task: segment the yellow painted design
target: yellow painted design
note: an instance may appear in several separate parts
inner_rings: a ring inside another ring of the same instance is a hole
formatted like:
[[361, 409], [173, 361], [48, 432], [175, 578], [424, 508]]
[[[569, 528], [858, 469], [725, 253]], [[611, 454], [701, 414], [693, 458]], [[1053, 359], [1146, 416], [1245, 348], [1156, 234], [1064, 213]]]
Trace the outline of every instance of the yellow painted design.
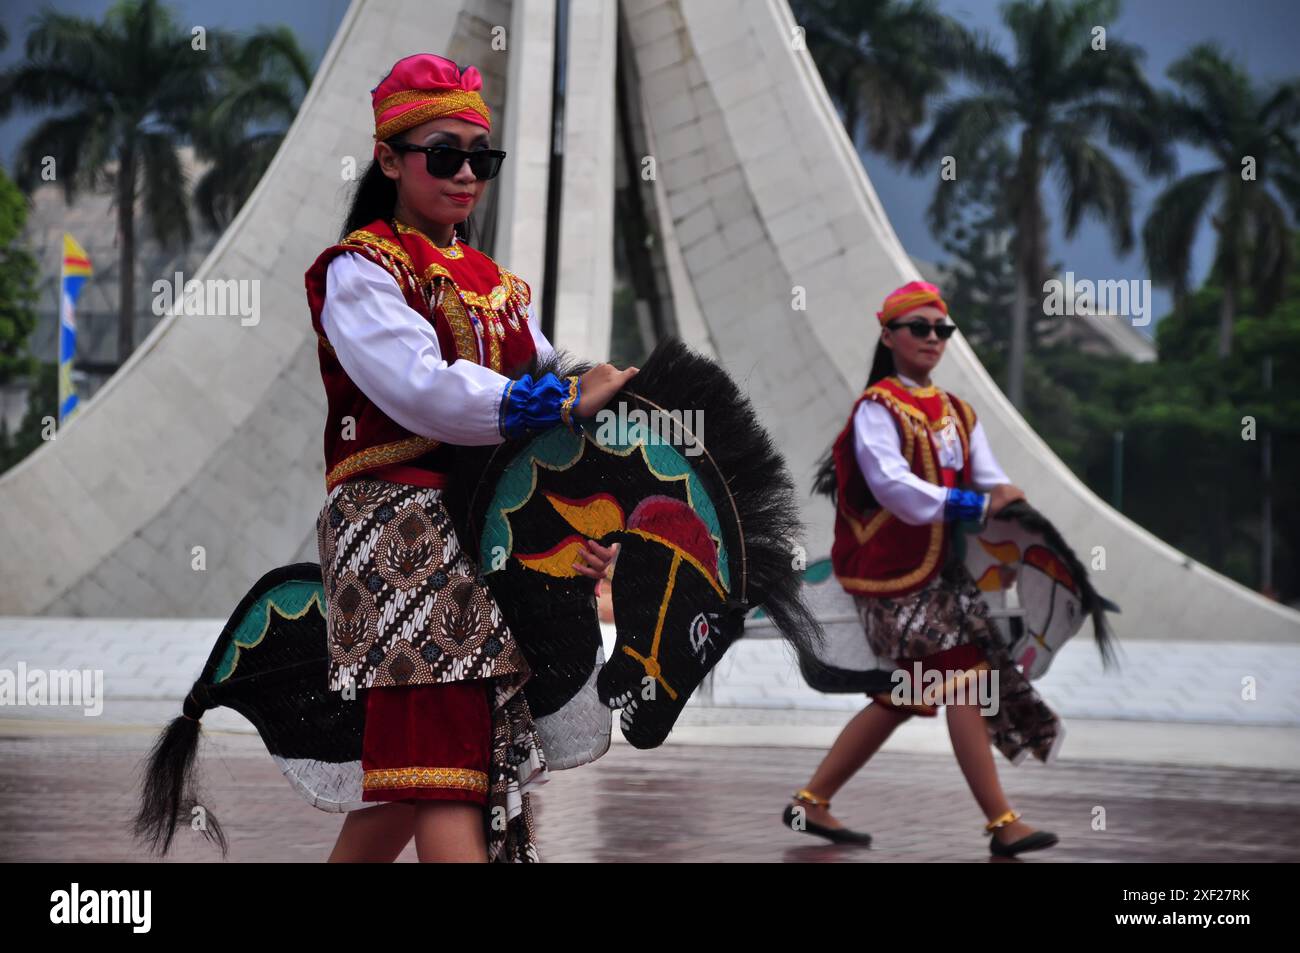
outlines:
[[515, 554], [520, 563], [527, 568], [555, 577], [569, 578], [581, 575], [572, 567], [575, 562], [581, 562], [577, 553], [585, 548], [581, 540], [575, 540], [565, 544], [553, 553], [537, 556]]
[[[587, 441], [584, 439], [577, 442], [577, 450], [571, 459], [552, 466], [544, 463], [533, 457], [530, 461], [530, 486], [528, 491], [522, 498], [518, 505], [503, 510], [504, 517], [519, 510], [529, 502], [537, 491], [537, 472], [539, 467], [557, 472], [568, 469], [579, 461], [586, 449]], [[514, 554], [513, 535], [513, 528], [508, 518], [504, 520], [507, 534], [506, 551]]]
[[1007, 564], [1018, 562], [1020, 558], [1019, 546], [1015, 542], [991, 543], [982, 538], [977, 537], [980, 546], [989, 555], [1000, 563]]
[[545, 492], [545, 497], [555, 510], [578, 532], [589, 538], [597, 538], [614, 531], [622, 529], [624, 525], [624, 516], [621, 508], [612, 498], [598, 497], [586, 503], [565, 500], [550, 492]]
[[[638, 529], [628, 530], [631, 535], [636, 535], [648, 540], [656, 542], [672, 550], [676, 559], [687, 562], [699, 571], [702, 576], [706, 579], [720, 598], [725, 598], [725, 593], [711, 571], [701, 563], [690, 553], [682, 549], [670, 540], [657, 534]], [[617, 574], [617, 562], [615, 562], [615, 574]]]
[[[671, 699], [676, 700], [677, 693], [662, 676], [662, 671], [658, 661], [658, 655], [666, 613], [672, 597], [678, 568], [686, 554], [674, 547], [675, 552], [669, 571], [664, 594], [662, 598], [652, 642], [649, 657], [642, 656], [629, 646], [624, 646], [624, 652], [641, 663], [646, 673], [665, 688]], [[658, 539], [651, 534], [639, 534]]]

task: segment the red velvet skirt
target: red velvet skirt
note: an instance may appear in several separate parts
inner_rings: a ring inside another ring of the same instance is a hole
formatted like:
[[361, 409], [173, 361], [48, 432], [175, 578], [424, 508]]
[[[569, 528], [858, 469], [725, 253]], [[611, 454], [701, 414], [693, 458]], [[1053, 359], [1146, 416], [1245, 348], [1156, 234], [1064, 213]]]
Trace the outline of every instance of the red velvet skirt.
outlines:
[[[917, 661], [921, 664], [922, 675], [934, 670], [941, 673], [954, 670], [970, 670], [979, 667], [987, 668], [988, 664], [985, 652], [978, 646], [972, 643], [963, 643], [925, 656], [909, 658], [895, 658], [896, 665], [911, 674]], [[924, 717], [936, 717], [939, 709], [931, 705], [919, 704], [895, 705], [888, 691], [872, 696], [874, 700], [891, 707], [899, 708]]]
[[487, 806], [492, 742], [491, 681], [480, 679], [459, 682], [364, 688], [366, 708], [362, 753], [363, 801], [392, 801], [412, 799], [460, 800]]

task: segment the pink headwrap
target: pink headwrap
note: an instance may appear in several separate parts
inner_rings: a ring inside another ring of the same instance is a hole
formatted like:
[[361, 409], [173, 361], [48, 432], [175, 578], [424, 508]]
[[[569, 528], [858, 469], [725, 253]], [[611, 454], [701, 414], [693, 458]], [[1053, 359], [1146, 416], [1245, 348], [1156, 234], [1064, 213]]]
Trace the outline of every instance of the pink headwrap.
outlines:
[[481, 75], [475, 67], [469, 66], [462, 70], [458, 64], [441, 56], [426, 53], [409, 56], [398, 61], [383, 80], [371, 91], [375, 123], [375, 156], [378, 157], [378, 142], [434, 118], [452, 117], [466, 120], [491, 130], [490, 112], [479, 91], [482, 86]]
[[927, 305], [935, 305], [947, 316], [948, 309], [937, 287], [930, 283], [922, 281], [913, 281], [895, 290], [886, 297], [882, 310], [876, 313], [882, 325], [916, 308]]

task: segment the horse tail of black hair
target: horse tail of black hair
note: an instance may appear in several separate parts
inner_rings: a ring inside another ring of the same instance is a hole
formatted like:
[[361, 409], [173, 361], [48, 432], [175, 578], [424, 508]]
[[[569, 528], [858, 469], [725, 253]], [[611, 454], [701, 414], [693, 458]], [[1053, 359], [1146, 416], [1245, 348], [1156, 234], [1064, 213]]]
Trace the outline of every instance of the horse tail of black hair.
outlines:
[[[141, 803], [133, 825], [134, 837], [145, 844], [149, 851], [164, 856], [169, 849], [182, 816], [191, 814], [199, 804], [195, 784], [195, 765], [200, 729], [199, 719], [204, 709], [214, 706], [202, 681], [196, 683], [185, 701], [182, 715], [173, 719], [159, 736], [150, 753], [142, 784]], [[223, 857], [227, 854], [228, 844], [222, 828], [211, 811], [203, 807], [201, 831], [206, 838], [220, 847]]]

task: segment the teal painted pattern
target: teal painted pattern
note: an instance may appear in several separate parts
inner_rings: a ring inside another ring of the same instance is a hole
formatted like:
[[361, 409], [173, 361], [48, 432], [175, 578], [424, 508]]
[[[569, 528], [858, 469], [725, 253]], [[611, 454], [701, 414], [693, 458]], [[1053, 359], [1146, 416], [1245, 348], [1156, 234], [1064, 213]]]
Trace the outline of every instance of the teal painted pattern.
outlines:
[[305, 614], [314, 601], [322, 616], [327, 616], [322, 584], [305, 581], [290, 581], [275, 587], [262, 596], [241, 619], [233, 634], [225, 653], [213, 677], [213, 683], [218, 684], [230, 678], [236, 670], [241, 650], [257, 646], [264, 638], [269, 628], [272, 610], [285, 618], [296, 619]]
[[715, 507], [686, 457], [669, 443], [652, 441], [646, 429], [636, 422], [627, 427], [627, 442], [598, 444], [563, 427], [555, 427], [533, 439], [506, 470], [489, 505], [480, 539], [479, 563], [490, 572], [502, 568], [499, 561], [492, 558], [493, 553], [509, 555], [514, 551], [507, 514], [522, 507], [534, 493], [536, 467], [562, 471], [575, 464], [584, 452], [604, 452], [624, 456], [634, 452], [642, 452], [650, 471], [663, 480], [685, 479], [689, 506], [701, 519], [718, 546], [719, 579], [724, 589], [730, 592], [728, 552], [722, 541], [721, 528]]

